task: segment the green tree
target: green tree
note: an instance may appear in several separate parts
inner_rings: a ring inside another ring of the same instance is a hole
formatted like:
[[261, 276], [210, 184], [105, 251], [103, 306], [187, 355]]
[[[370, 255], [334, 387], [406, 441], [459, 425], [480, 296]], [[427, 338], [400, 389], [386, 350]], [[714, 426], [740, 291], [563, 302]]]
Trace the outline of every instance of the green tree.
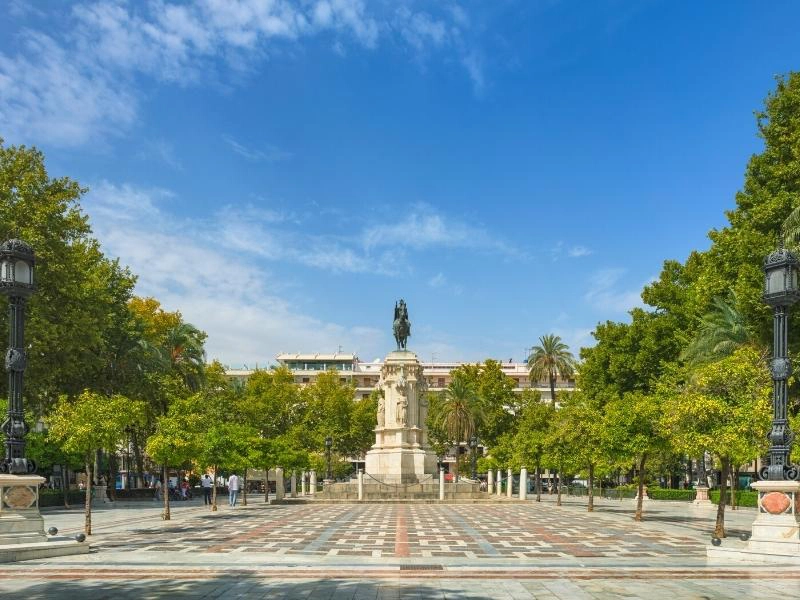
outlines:
[[[464, 377], [454, 376], [449, 385], [442, 393], [436, 409], [437, 426], [456, 447], [458, 459], [458, 449], [461, 442], [466, 442], [476, 432], [476, 424], [482, 420], [483, 416], [480, 400], [475, 390]], [[454, 477], [458, 481], [458, 460], [456, 460]]]
[[[548, 431], [555, 417], [555, 410], [551, 404], [542, 403], [538, 392], [534, 390], [527, 390], [523, 393], [521, 413], [517, 419], [517, 428], [511, 443], [520, 465], [530, 466], [534, 467], [536, 501], [541, 502], [542, 483], [541, 479], [543, 460], [548, 439]], [[494, 448], [490, 448], [490, 452], [494, 453]]]
[[122, 442], [126, 428], [142, 423], [145, 418], [146, 407], [144, 403], [121, 396], [107, 396], [94, 392], [85, 391], [72, 402], [63, 395], [48, 419], [50, 437], [60, 445], [64, 452], [81, 455], [85, 464], [87, 480], [85, 500], [85, 535], [92, 535], [91, 518], [91, 505], [94, 456], [101, 449], [116, 451], [118, 444]]
[[728, 356], [733, 353], [736, 349], [748, 344], [756, 344], [756, 339], [754, 333], [745, 321], [744, 315], [738, 310], [735, 294], [730, 300], [719, 297], [714, 298], [712, 302], [712, 309], [701, 317], [699, 326], [695, 336], [681, 354], [682, 359], [694, 365], [698, 365]]
[[654, 394], [647, 395], [640, 392], [629, 392], [607, 404], [604, 411], [603, 430], [603, 442], [609, 456], [618, 461], [635, 461], [636, 469], [638, 473], [638, 498], [635, 515], [635, 521], [642, 521], [643, 489], [646, 478], [647, 460], [655, 455], [669, 451], [671, 438], [661, 425], [661, 396]]
[[532, 347], [527, 361], [530, 371], [531, 382], [535, 382], [547, 377], [550, 386], [552, 406], [556, 406], [556, 393], [555, 389], [558, 376], [568, 378], [574, 375], [576, 360], [566, 344], [562, 342], [560, 336], [548, 334], [539, 338], [540, 345]]
[[731, 465], [739, 465], [757, 458], [766, 448], [766, 437], [771, 417], [770, 404], [771, 378], [762, 354], [751, 347], [743, 347], [727, 357], [699, 367], [688, 385], [681, 386], [679, 377], [673, 378], [661, 393], [664, 412], [662, 422], [671, 433], [676, 445], [684, 451], [696, 455], [704, 451], [710, 451], [719, 457], [721, 465], [720, 496], [714, 535], [721, 538], [725, 536], [724, 515], [727, 492], [727, 482]]
[[588, 502], [587, 509], [590, 513], [594, 508], [594, 484], [597, 467], [606, 461], [606, 454], [603, 442], [603, 412], [598, 403], [591, 400], [580, 392], [574, 392], [564, 404], [559, 416], [563, 421], [563, 429], [562, 433], [570, 444], [572, 461], [580, 471], [585, 468], [588, 482]]

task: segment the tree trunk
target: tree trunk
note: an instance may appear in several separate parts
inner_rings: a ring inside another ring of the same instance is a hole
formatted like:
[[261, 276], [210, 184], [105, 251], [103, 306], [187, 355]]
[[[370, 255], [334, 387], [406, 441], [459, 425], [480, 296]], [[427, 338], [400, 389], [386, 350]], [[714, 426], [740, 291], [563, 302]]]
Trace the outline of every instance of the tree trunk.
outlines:
[[168, 475], [168, 471], [166, 466], [162, 466], [162, 476], [163, 480], [162, 485], [162, 489], [164, 504], [164, 509], [162, 515], [162, 520], [171, 520], [169, 496]]
[[645, 467], [647, 454], [645, 453], [641, 456], [639, 464], [638, 485], [637, 503], [634, 521], [642, 521], [643, 497], [643, 493], [645, 474]]
[[140, 446], [137, 433], [133, 430], [131, 437], [132, 444], [136, 467], [137, 472], [136, 479], [133, 486], [137, 488], [145, 486], [142, 480], [144, 470], [144, 466], [143, 457]]
[[557, 489], [557, 506], [562, 506], [562, 493], [561, 486], [562, 470], [560, 466], [557, 475], [557, 481], [556, 485]]
[[555, 374], [551, 372], [549, 375], [549, 380], [551, 395], [551, 404], [554, 409], [556, 406], [556, 394], [555, 389], [556, 379]]
[[88, 536], [92, 535], [91, 509], [92, 483], [92, 469], [93, 459], [89, 458], [85, 461], [86, 473], [85, 500], [85, 520], [84, 533]]
[[589, 463], [588, 468], [588, 504], [587, 511], [592, 512], [594, 508], [594, 497], [593, 493], [594, 477], [594, 465], [591, 463]]
[[242, 504], [243, 506], [247, 506], [247, 469], [245, 469], [244, 472], [243, 476], [242, 497]]
[[69, 477], [70, 471], [68, 466], [65, 464], [62, 473], [62, 487], [64, 506], [66, 508], [70, 508], [69, 497], [69, 490], [70, 492], [69, 483]]
[[116, 481], [118, 468], [117, 454], [109, 452], [108, 457], [107, 484], [106, 492], [109, 498], [112, 502], [116, 501]]
[[460, 444], [456, 444], [456, 457], [454, 471], [454, 475], [453, 482], [456, 483], [458, 482], [459, 472], [459, 462]]
[[265, 467], [264, 471], [265, 471], [264, 477], [265, 495], [265, 500], [264, 498], [265, 503], [269, 503], [269, 482], [268, 475], [269, 467]]
[[727, 493], [728, 489], [727, 482], [730, 464], [730, 458], [724, 457], [720, 457], [721, 461], [720, 494], [718, 506], [714, 533], [715, 537], [720, 538], [726, 537], [724, 526], [724, 521], [725, 505], [727, 501]]
[[536, 467], [536, 480], [535, 484], [536, 490], [536, 501], [541, 502], [542, 481], [541, 474], [541, 469], [540, 464], [537, 460]]
[[217, 467], [215, 464], [213, 471], [212, 499], [211, 511], [214, 512], [218, 510], [216, 502], [217, 498]]
[[731, 486], [731, 510], [738, 510], [738, 503], [737, 494], [738, 488], [739, 470], [739, 466], [737, 465], [732, 467]]

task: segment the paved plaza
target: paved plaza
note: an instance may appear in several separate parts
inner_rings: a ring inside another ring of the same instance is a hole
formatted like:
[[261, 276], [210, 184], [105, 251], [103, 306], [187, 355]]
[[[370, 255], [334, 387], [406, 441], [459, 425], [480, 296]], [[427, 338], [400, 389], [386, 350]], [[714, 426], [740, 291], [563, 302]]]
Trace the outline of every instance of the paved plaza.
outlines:
[[[601, 501], [595, 513], [585, 512], [585, 499], [569, 498], [561, 508], [548, 496], [543, 503], [470, 505], [407, 504], [303, 504], [266, 506], [261, 498], [246, 507], [229, 508], [225, 502], [215, 514], [195, 502], [175, 505], [172, 521], [162, 522], [156, 503], [137, 503], [96, 511], [92, 554], [3, 565], [0, 569], [0, 593], [6, 598], [224, 597], [353, 599], [400, 598], [674, 598], [800, 597], [800, 575], [794, 569], [711, 565], [704, 556], [714, 521], [714, 508], [697, 508], [687, 503], [647, 502], [645, 523], [632, 521], [633, 501]], [[82, 530], [81, 510], [45, 512], [46, 524], [57, 526], [66, 535]], [[747, 531], [755, 515], [751, 509], [729, 513], [729, 532]], [[732, 536], [725, 544], [742, 544]]]

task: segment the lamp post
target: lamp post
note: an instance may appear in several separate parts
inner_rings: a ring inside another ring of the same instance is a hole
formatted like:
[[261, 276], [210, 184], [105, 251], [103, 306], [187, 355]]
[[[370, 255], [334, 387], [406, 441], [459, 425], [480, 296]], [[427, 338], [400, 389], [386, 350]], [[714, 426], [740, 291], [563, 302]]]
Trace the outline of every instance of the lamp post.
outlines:
[[476, 435], [472, 435], [469, 441], [469, 445], [471, 449], [472, 456], [471, 457], [471, 478], [473, 481], [477, 479], [477, 468], [476, 464], [477, 454], [478, 439]]
[[788, 357], [788, 323], [789, 307], [800, 299], [800, 289], [798, 289], [798, 271], [800, 263], [794, 254], [781, 247], [767, 257], [764, 264], [765, 280], [763, 300], [774, 309], [773, 334], [773, 357], [769, 364], [773, 381], [773, 418], [771, 431], [769, 435], [770, 446], [768, 454], [769, 463], [760, 470], [760, 477], [764, 480], [776, 481], [785, 480], [798, 480], [800, 473], [796, 465], [790, 464], [789, 457], [794, 436], [790, 428], [787, 417], [787, 380], [791, 374], [791, 363]]
[[332, 475], [331, 454], [331, 450], [333, 442], [332, 438], [329, 436], [325, 437], [326, 455], [327, 470], [326, 479], [332, 481], [333, 477]]
[[25, 437], [29, 429], [24, 420], [23, 393], [23, 377], [26, 361], [24, 338], [25, 309], [27, 300], [34, 291], [34, 273], [35, 257], [31, 246], [21, 240], [11, 239], [0, 244], [0, 293], [9, 297], [9, 346], [5, 359], [5, 367], [8, 374], [8, 406], [7, 417], [1, 427], [5, 437], [5, 455], [0, 467], [0, 472], [12, 474], [26, 474], [35, 472], [36, 466], [33, 461], [25, 458]]

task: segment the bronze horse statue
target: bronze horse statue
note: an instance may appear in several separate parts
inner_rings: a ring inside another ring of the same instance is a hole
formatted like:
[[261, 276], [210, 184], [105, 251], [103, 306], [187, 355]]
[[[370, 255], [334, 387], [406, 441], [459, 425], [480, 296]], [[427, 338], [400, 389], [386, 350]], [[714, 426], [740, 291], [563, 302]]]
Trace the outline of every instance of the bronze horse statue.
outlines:
[[397, 343], [397, 350], [407, 350], [407, 338], [411, 335], [410, 330], [410, 322], [408, 318], [407, 306], [402, 298], [395, 306], [394, 314], [393, 329], [394, 336]]

